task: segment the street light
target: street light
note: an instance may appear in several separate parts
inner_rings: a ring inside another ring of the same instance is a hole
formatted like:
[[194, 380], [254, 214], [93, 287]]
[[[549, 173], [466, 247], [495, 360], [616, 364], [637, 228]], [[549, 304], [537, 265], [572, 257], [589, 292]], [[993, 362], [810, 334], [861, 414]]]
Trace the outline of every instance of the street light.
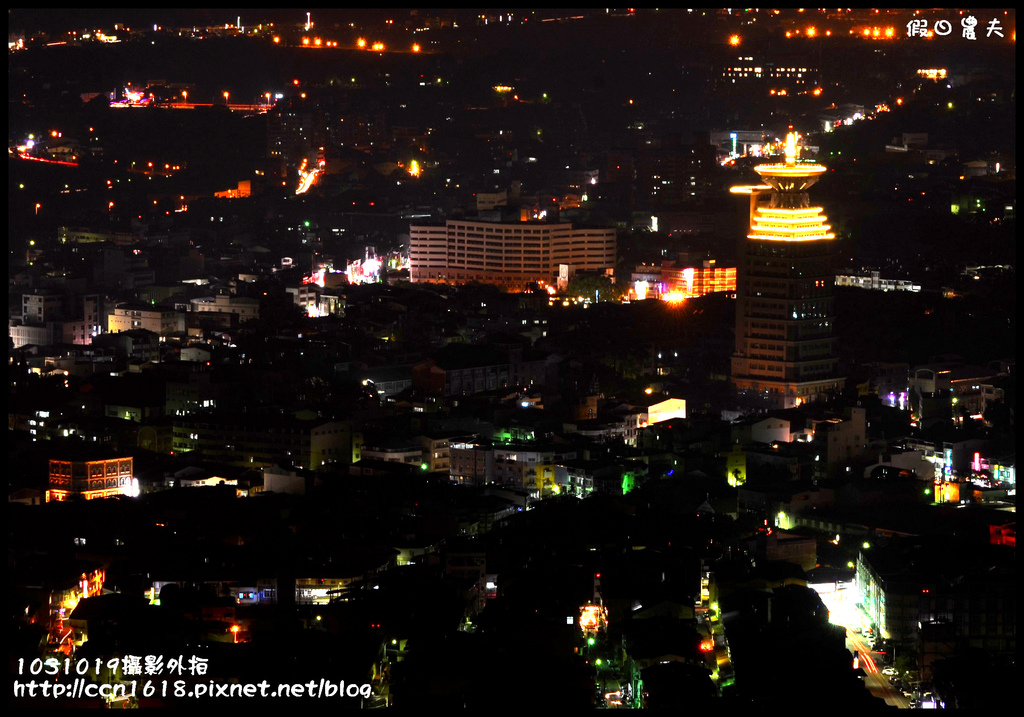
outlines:
[[223, 94], [225, 101], [226, 106], [228, 103], [229, 97], [229, 93], [228, 91], [224, 91]]

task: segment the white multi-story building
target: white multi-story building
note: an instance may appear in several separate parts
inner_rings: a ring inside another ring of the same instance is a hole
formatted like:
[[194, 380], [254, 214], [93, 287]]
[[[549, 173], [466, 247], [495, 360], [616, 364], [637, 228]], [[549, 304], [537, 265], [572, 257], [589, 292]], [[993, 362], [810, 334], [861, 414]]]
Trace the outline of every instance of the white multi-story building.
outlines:
[[259, 317], [259, 301], [249, 297], [242, 297], [226, 295], [214, 295], [216, 296], [200, 297], [191, 300], [191, 311], [196, 312], [218, 312], [236, 314], [242, 322]]
[[508, 289], [519, 290], [534, 282], [556, 283], [560, 264], [568, 265], [572, 273], [579, 271], [605, 271], [614, 267], [616, 256], [616, 234], [614, 228], [573, 228], [572, 223], [523, 222], [509, 223], [463, 220], [448, 220], [444, 226], [410, 226], [410, 254], [411, 278], [413, 282], [459, 283], [473, 281], [497, 284]]

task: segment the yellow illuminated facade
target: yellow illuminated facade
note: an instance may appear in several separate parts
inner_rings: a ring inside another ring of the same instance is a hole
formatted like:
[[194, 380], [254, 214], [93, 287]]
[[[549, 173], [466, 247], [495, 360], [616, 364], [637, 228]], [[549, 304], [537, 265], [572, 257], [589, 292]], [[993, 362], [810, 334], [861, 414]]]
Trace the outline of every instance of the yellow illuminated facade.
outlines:
[[727, 480], [730, 486], [737, 487], [744, 485], [746, 481], [747, 467], [746, 452], [739, 444], [735, 444], [729, 453], [725, 453], [726, 463]]
[[675, 266], [673, 262], [664, 262], [661, 267], [652, 268], [638, 267], [633, 276], [634, 280], [629, 299], [643, 300], [647, 298], [659, 298], [664, 301], [674, 303], [716, 292], [736, 292], [736, 266], [717, 266], [714, 259], [704, 261], [702, 267], [686, 266]]
[[652, 425], [675, 418], [686, 419], [686, 401], [683, 399], [668, 399], [648, 407], [647, 415], [645, 419], [648, 425]]
[[683, 299], [697, 297], [716, 292], [731, 292], [736, 290], [736, 267], [716, 267], [712, 259], [712, 266], [675, 268], [663, 267], [662, 276], [668, 292], [680, 292]]
[[761, 396], [769, 407], [792, 407], [841, 389], [844, 378], [838, 377], [835, 353], [833, 293], [835, 280], [830, 253], [834, 236], [821, 207], [812, 206], [807, 191], [827, 169], [819, 164], [799, 160], [798, 135], [790, 133], [785, 140], [783, 162], [754, 167], [764, 184], [732, 188], [733, 193], [750, 195], [750, 229], [741, 251], [737, 280], [736, 350], [732, 358], [732, 383], [741, 394]]
[[821, 208], [793, 209], [762, 207], [757, 207], [752, 222], [749, 239], [785, 241], [811, 241], [834, 238], [834, 234], [829, 232], [830, 226], [824, 223], [825, 218]]

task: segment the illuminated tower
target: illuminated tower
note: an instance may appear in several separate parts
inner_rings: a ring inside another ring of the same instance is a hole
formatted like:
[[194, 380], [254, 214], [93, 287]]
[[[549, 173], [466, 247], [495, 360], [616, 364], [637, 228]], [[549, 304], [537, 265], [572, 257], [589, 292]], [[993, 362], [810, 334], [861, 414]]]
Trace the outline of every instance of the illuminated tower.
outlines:
[[750, 230], [740, 252], [737, 281], [736, 344], [732, 362], [732, 383], [741, 394], [759, 395], [770, 408], [788, 408], [840, 390], [845, 379], [836, 375], [838, 360], [835, 355], [833, 295], [835, 276], [831, 260], [833, 236], [820, 207], [811, 206], [807, 190], [826, 168], [813, 162], [797, 161], [796, 133], [787, 135], [785, 162], [754, 167], [766, 184], [749, 187], [735, 187], [730, 191], [750, 195]]

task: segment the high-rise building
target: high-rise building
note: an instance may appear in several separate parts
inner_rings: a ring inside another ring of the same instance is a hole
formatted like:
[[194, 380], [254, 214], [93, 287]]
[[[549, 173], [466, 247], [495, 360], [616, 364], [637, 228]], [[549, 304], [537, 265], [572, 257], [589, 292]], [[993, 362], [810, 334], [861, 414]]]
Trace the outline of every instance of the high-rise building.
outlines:
[[740, 394], [761, 396], [769, 407], [792, 407], [840, 390], [845, 379], [838, 376], [834, 332], [834, 293], [835, 273], [832, 267], [831, 250], [834, 237], [820, 207], [811, 206], [807, 190], [826, 169], [817, 163], [797, 160], [796, 133], [788, 135], [785, 163], [760, 165], [754, 168], [766, 184], [749, 187], [733, 187], [733, 193], [750, 194], [750, 231], [742, 245], [738, 262], [735, 353], [732, 358], [732, 383]]

